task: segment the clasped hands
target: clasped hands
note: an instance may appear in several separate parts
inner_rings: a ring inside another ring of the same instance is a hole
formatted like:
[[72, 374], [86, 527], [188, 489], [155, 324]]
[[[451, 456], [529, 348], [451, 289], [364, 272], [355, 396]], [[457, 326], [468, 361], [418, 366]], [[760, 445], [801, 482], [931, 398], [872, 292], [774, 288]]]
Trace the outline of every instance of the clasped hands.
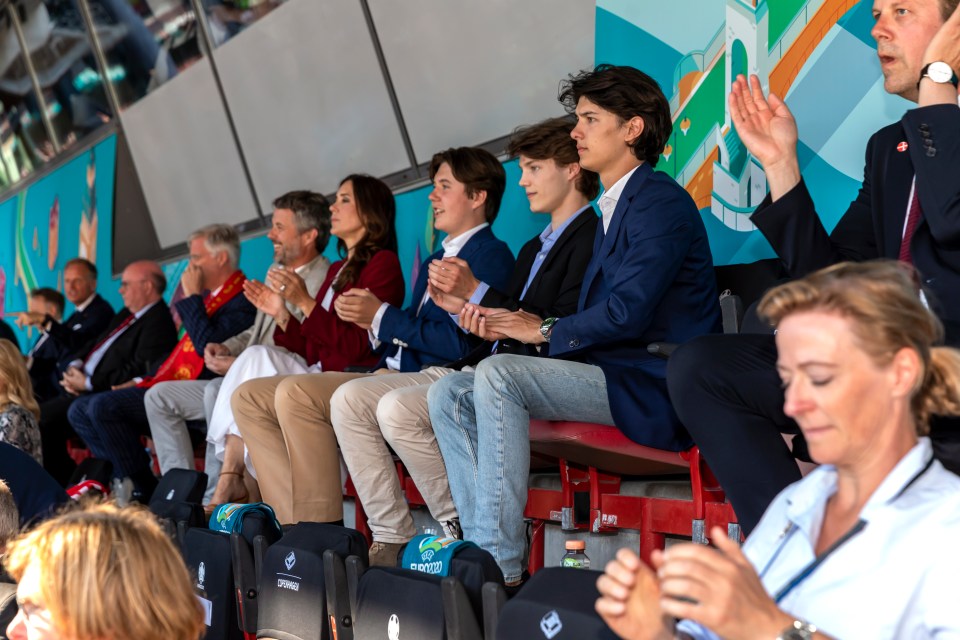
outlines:
[[710, 532], [716, 548], [690, 543], [674, 545], [665, 551], [654, 551], [651, 557], [654, 571], [628, 549], [621, 549], [596, 583], [601, 596], [595, 604], [596, 610], [612, 630], [627, 640], [669, 640], [675, 637], [675, 618], [693, 620], [722, 637], [730, 639], [776, 638], [795, 618], [780, 610], [767, 593], [755, 570], [736, 543], [728, 539], [723, 529], [715, 526]]
[[204, 363], [207, 369], [219, 376], [225, 375], [232, 364], [236, 359], [227, 347], [222, 344], [216, 343], [207, 343], [204, 350]]
[[83, 370], [76, 366], [69, 366], [63, 374], [59, 384], [71, 395], [76, 396], [87, 391], [86, 385], [87, 377]]

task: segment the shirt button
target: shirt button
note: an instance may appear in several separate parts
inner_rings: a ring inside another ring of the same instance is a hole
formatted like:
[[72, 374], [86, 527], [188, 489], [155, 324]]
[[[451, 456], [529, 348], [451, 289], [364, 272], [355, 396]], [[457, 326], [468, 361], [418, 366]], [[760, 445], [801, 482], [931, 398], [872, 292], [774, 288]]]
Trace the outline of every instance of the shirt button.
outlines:
[[580, 343], [579, 339], [575, 338], [573, 339], [568, 342], [570, 348], [574, 348], [579, 347]]
[[395, 339], [392, 339], [392, 343], [395, 345], [399, 344], [399, 340], [397, 338], [393, 338]]

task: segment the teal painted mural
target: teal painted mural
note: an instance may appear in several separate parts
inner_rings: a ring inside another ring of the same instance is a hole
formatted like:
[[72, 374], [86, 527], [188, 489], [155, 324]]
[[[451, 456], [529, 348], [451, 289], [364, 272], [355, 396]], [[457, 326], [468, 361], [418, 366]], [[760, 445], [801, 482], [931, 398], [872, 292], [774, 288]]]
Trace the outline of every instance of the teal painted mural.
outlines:
[[[764, 87], [783, 95], [799, 123], [801, 167], [826, 228], [831, 230], [859, 189], [863, 167], [863, 150], [872, 131], [900, 118], [910, 103], [885, 93], [870, 30], [873, 24], [870, 0], [719, 0], [707, 3], [697, 0], [597, 0], [597, 61], [638, 66], [657, 80], [671, 102], [675, 130], [658, 166], [686, 187], [701, 210], [717, 265], [741, 264], [775, 256], [770, 247], [748, 219], [767, 191], [762, 169], [748, 156], [730, 123], [725, 100], [736, 73], [757, 73]], [[823, 109], [824, 93], [830, 93], [831, 109]]]
[[[112, 258], [112, 237], [114, 175], [116, 140], [112, 136], [0, 204], [0, 312], [8, 313], [25, 310], [29, 291], [39, 286], [48, 286], [63, 290], [63, 267], [67, 260], [77, 256], [85, 257], [100, 265], [110, 265]], [[115, 305], [120, 301], [116, 286], [101, 287], [103, 295]], [[31, 343], [36, 337], [17, 329], [22, 346]]]

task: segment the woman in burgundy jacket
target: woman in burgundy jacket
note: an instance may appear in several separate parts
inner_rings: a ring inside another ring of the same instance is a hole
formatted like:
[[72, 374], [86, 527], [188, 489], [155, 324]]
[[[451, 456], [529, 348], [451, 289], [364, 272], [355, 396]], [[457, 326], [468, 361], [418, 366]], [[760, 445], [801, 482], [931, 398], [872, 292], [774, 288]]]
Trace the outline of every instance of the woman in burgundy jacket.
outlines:
[[[264, 284], [250, 279], [244, 285], [245, 296], [260, 310], [276, 319], [275, 346], [253, 346], [245, 349], [231, 366], [221, 385], [207, 434], [208, 445], [217, 447], [217, 456], [223, 463], [211, 505], [227, 502], [244, 502], [251, 496], [244, 482], [245, 469], [255, 475], [230, 407], [230, 399], [236, 387], [253, 378], [324, 371], [341, 371], [350, 366], [373, 366], [377, 363], [367, 331], [352, 323], [342, 321], [334, 311], [333, 303], [343, 292], [355, 287], [368, 289], [383, 301], [400, 306], [406, 291], [397, 252], [394, 198], [388, 186], [374, 177], [354, 174], [340, 182], [335, 201], [331, 206], [331, 234], [338, 238], [338, 249], [342, 259], [332, 264], [316, 296], [310, 296], [302, 278], [292, 270], [271, 269]], [[285, 301], [297, 307], [305, 314], [302, 323], [288, 312]]]

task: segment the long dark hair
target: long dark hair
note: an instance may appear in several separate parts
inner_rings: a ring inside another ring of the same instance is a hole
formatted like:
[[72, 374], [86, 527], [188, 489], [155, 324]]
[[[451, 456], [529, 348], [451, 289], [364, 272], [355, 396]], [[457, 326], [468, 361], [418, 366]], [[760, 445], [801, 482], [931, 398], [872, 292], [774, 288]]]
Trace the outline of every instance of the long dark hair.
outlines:
[[[340, 291], [348, 285], [355, 283], [362, 269], [379, 250], [397, 251], [398, 245], [395, 227], [396, 205], [391, 189], [383, 181], [366, 174], [350, 174], [340, 182], [340, 186], [347, 182], [351, 182], [357, 211], [365, 230], [364, 236], [353, 249], [353, 256], [342, 268], [333, 285], [334, 291]], [[341, 257], [347, 257], [348, 249], [344, 241], [338, 238], [338, 252]]]

